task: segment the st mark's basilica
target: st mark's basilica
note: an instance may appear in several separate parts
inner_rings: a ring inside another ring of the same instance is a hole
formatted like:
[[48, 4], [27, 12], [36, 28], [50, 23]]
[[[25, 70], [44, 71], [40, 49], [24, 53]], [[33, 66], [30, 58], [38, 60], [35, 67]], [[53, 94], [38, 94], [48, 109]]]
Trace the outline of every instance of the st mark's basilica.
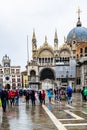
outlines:
[[36, 46], [38, 45], [37, 42], [36, 33], [37, 32], [33, 31], [32, 42], [32, 60], [27, 63], [26, 68], [27, 73], [28, 77], [28, 83], [29, 87], [37, 90], [38, 89], [48, 89], [53, 88], [53, 89], [57, 87], [59, 88], [62, 87], [67, 87], [67, 85], [71, 85], [73, 88], [74, 89], [80, 89], [84, 86], [86, 86], [87, 88], [87, 28], [85, 27], [83, 27], [80, 17], [80, 9], [78, 9], [78, 17], [76, 25], [73, 29], [70, 30], [66, 38], [64, 38], [64, 43], [60, 48], [59, 46], [58, 39], [57, 30], [55, 30], [54, 37], [54, 42], [52, 47], [48, 42], [47, 37], [46, 35], [45, 38], [43, 45], [39, 47]]

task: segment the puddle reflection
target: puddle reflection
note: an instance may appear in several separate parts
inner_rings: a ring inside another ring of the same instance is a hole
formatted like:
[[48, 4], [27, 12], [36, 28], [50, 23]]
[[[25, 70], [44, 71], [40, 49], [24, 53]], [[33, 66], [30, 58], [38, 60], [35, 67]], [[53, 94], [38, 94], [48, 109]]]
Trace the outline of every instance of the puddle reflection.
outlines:
[[2, 123], [0, 125], [0, 130], [10, 130], [10, 127], [9, 122], [7, 117], [7, 113], [2, 113]]
[[87, 107], [85, 106], [83, 106], [82, 111], [86, 113], [87, 113]]
[[52, 104], [50, 103], [49, 102], [48, 106], [47, 106], [50, 111], [52, 111]]

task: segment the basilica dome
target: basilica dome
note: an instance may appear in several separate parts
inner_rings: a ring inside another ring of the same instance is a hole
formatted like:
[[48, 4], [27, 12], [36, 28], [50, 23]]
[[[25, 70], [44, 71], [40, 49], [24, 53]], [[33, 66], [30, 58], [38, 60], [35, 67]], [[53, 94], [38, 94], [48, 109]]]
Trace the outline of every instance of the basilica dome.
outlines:
[[79, 26], [78, 26], [74, 28], [68, 33], [67, 38], [67, 43], [70, 43], [73, 37], [74, 36], [75, 36], [75, 40], [78, 42], [87, 42], [87, 28]]
[[70, 42], [74, 39], [73, 38], [78, 42], [80, 43], [87, 42], [87, 28], [83, 27], [82, 28], [82, 24], [80, 20], [80, 9], [78, 9], [78, 20], [75, 28], [74, 28], [68, 33], [67, 38], [67, 43], [72, 43]]

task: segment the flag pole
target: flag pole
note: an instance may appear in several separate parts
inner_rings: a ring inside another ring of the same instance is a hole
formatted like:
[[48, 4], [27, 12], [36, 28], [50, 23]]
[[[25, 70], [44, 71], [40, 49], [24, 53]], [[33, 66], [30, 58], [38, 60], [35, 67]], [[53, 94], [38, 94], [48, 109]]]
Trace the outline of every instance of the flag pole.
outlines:
[[29, 53], [28, 42], [28, 34], [27, 36], [27, 63], [29, 63]]

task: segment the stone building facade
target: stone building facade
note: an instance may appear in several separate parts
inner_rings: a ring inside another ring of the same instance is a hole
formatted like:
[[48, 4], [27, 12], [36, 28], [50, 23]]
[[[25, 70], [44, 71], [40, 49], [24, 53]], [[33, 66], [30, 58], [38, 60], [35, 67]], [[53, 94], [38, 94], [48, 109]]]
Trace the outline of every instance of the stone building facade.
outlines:
[[17, 88], [21, 87], [21, 75], [20, 68], [22, 67], [18, 66], [11, 66], [11, 59], [9, 59], [9, 58], [6, 54], [4, 57], [3, 55], [2, 61], [2, 65], [0, 65], [0, 86], [2, 86], [8, 88]]

